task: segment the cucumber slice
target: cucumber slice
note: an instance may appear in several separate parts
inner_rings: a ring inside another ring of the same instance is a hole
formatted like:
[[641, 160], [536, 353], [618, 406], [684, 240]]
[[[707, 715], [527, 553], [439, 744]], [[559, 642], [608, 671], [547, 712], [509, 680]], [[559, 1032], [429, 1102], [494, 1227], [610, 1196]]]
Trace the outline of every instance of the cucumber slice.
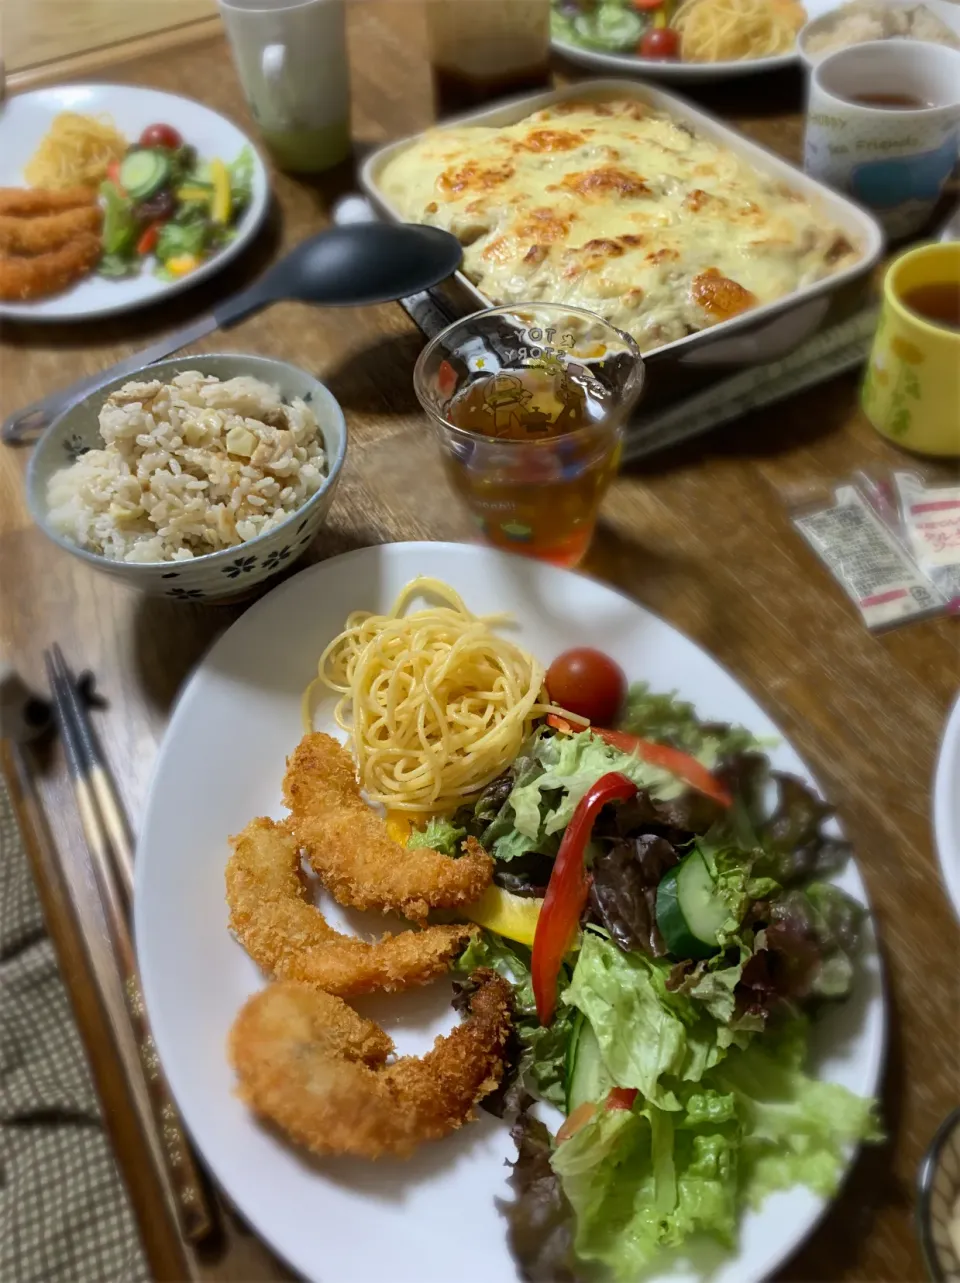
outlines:
[[709, 957], [719, 949], [718, 933], [729, 915], [729, 908], [716, 893], [714, 878], [700, 851], [695, 849], [665, 875], [658, 886], [656, 906], [657, 923], [670, 954], [679, 959]]
[[615, 1084], [603, 1061], [598, 1040], [589, 1022], [581, 1013], [573, 1033], [568, 1051], [566, 1084], [567, 1090], [567, 1111], [569, 1115], [583, 1102], [599, 1103], [604, 1100], [609, 1091]]
[[168, 180], [171, 174], [170, 162], [167, 156], [159, 150], [149, 149], [139, 149], [128, 153], [121, 163], [119, 175], [120, 184], [132, 199], [138, 201], [148, 198], [160, 189]]

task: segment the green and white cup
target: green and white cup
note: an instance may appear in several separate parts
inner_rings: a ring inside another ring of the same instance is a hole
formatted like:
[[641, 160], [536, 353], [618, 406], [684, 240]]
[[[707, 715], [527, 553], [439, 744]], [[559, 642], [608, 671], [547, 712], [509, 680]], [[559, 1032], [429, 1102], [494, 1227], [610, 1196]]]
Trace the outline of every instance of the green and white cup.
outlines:
[[242, 87], [261, 135], [280, 169], [308, 174], [323, 171], [343, 161], [351, 152], [350, 125], [349, 68], [346, 40], [344, 0], [218, 0]]

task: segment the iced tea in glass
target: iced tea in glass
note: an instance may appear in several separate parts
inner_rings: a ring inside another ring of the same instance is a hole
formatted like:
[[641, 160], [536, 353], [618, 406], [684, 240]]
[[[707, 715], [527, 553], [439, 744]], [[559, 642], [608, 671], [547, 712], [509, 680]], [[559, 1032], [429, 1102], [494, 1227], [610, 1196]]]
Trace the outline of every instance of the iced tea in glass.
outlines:
[[414, 374], [416, 392], [438, 433], [448, 478], [471, 512], [482, 537], [491, 544], [564, 566], [577, 566], [588, 548], [603, 496], [617, 470], [623, 427], [642, 387], [643, 362], [634, 340], [592, 313], [559, 305], [532, 303], [490, 309], [459, 321], [437, 336], [420, 355]]

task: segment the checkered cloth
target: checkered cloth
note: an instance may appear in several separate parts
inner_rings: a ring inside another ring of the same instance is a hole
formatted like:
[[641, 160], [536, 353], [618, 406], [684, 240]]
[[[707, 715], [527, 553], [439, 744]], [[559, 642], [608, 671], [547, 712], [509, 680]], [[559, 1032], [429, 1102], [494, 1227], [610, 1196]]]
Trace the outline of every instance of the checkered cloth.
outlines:
[[0, 1279], [5, 1283], [148, 1283], [149, 1274], [124, 1186], [117, 1171], [79, 1037], [49, 939], [5, 783], [0, 774]]

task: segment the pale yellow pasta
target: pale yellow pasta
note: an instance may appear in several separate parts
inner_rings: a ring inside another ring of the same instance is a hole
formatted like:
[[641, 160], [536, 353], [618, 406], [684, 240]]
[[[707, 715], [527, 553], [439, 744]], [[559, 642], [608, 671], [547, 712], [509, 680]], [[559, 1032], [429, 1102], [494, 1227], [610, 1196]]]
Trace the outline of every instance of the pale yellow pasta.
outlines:
[[[409, 582], [386, 615], [354, 611], [320, 658], [317, 678], [303, 695], [305, 729], [312, 729], [312, 700], [319, 685], [339, 694], [335, 714], [338, 725], [348, 733], [357, 762], [360, 784], [370, 800], [395, 811], [423, 815], [447, 812], [476, 796], [515, 759], [535, 720], [550, 711], [564, 712], [544, 702], [544, 666], [518, 645], [494, 631], [493, 626], [507, 622], [507, 616], [475, 617], [452, 588], [438, 580], [421, 577]], [[423, 594], [440, 603], [406, 614], [410, 600]]]
[[749, 60], [787, 53], [793, 49], [797, 32], [806, 20], [805, 10], [795, 0], [684, 0], [670, 22], [680, 35], [681, 57], [684, 62], [711, 62]]
[[96, 117], [65, 111], [57, 115], [23, 172], [30, 186], [57, 190], [78, 186], [97, 187], [106, 178], [108, 167], [112, 162], [121, 160], [128, 148], [128, 142], [107, 117]]

